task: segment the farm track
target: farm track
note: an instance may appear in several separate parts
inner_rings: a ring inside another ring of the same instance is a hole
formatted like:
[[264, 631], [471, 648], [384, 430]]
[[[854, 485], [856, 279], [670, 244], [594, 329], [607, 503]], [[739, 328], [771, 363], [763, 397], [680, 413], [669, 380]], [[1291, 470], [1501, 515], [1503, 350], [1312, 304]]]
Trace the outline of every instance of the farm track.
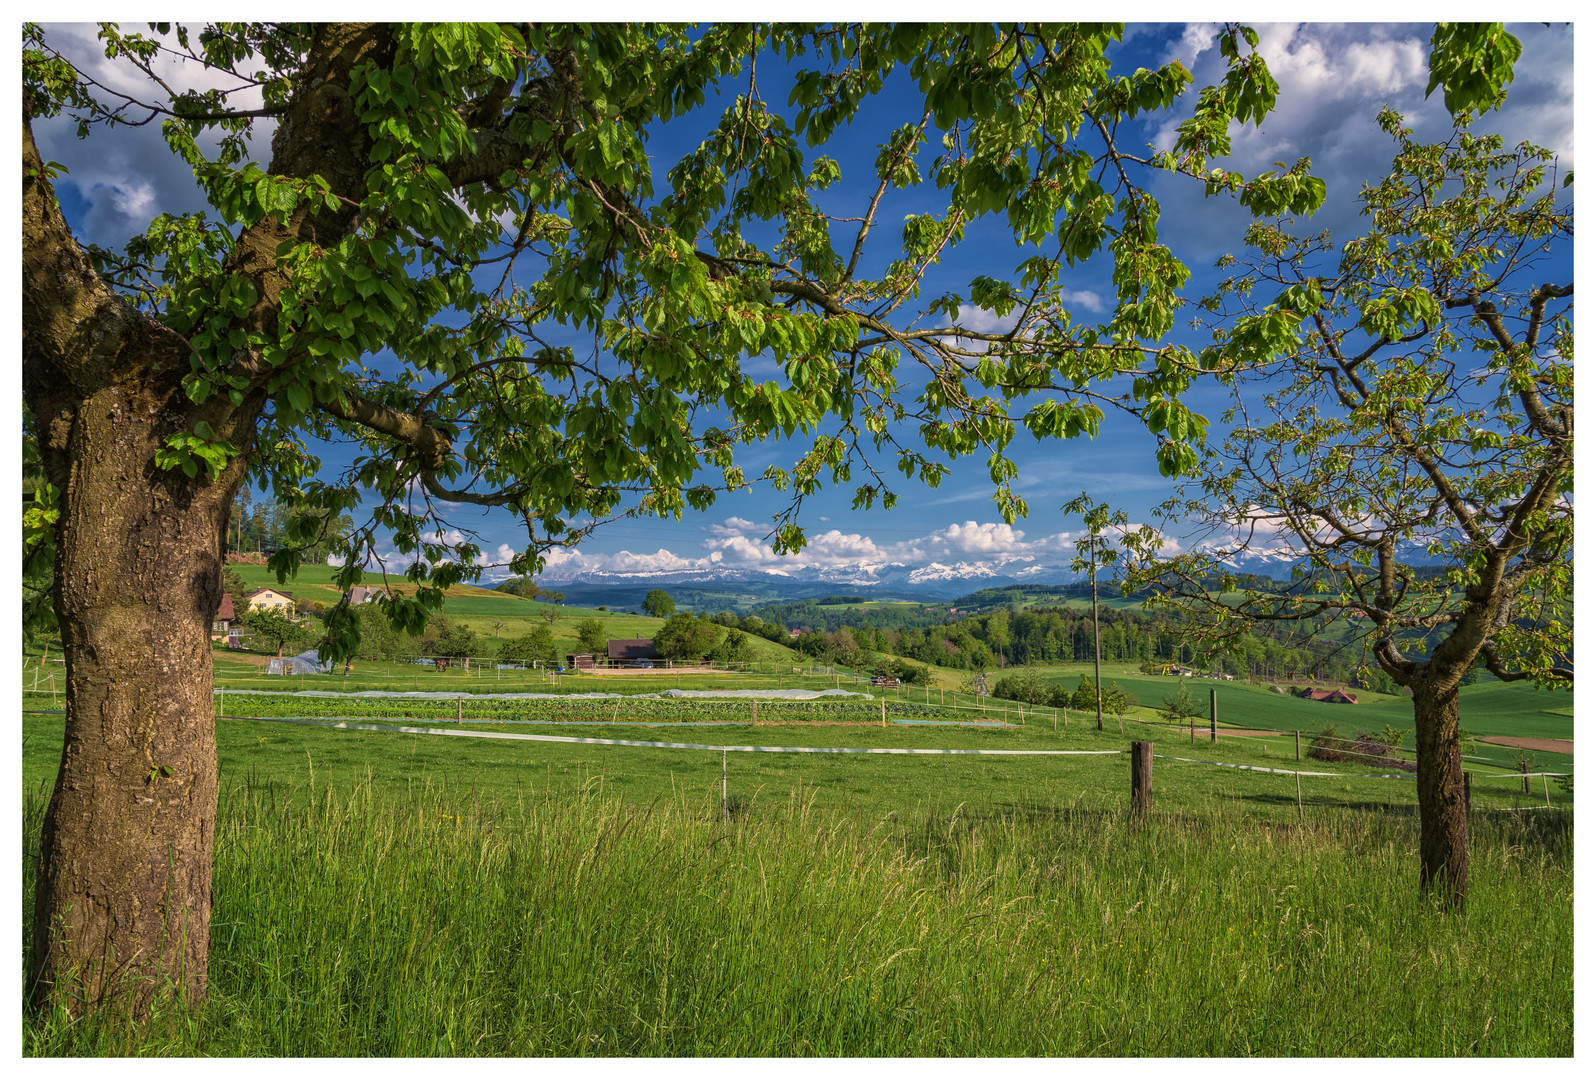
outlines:
[[1479, 742], [1537, 751], [1564, 754], [1571, 756], [1574, 754], [1574, 739], [1561, 739], [1503, 736], [1479, 736]]

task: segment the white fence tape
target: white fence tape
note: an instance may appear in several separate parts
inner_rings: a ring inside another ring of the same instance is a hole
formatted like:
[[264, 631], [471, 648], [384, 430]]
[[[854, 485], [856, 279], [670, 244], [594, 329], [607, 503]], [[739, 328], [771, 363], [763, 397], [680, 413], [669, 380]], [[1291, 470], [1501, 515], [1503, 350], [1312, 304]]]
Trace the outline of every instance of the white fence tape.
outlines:
[[262, 721], [347, 730], [360, 730], [522, 741], [740, 752], [844, 754], [1029, 756], [1080, 756], [1125, 755], [1127, 750], [1086, 751], [1080, 750], [956, 749], [899, 748], [805, 747], [703, 744], [609, 739], [415, 727], [341, 722], [328, 722], [278, 717], [221, 716], [217, 719]]
[[1315, 772], [1269, 768], [1178, 757], [1168, 755], [1154, 754], [1155, 758], [1192, 763], [1204, 764], [1249, 771], [1301, 776], [1336, 777], [1342, 777], [1348, 774], [1325, 772]]

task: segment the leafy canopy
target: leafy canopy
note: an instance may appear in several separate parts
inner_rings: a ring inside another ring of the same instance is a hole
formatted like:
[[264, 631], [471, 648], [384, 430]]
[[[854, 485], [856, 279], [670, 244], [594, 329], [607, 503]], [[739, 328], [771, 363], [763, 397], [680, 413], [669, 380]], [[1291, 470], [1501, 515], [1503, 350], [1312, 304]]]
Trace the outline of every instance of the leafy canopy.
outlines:
[[[853, 483], [859, 507], [896, 500], [886, 460], [908, 479], [935, 485], [953, 457], [983, 453], [1004, 518], [1025, 513], [1006, 448], [1019, 431], [1056, 439], [1094, 433], [1106, 408], [1127, 409], [1147, 425], [1166, 474], [1192, 468], [1207, 423], [1179, 402], [1199, 367], [1189, 351], [1163, 343], [1189, 272], [1159, 238], [1159, 206], [1147, 186], [1163, 173], [1181, 174], [1260, 213], [1311, 213], [1324, 194], [1304, 162], [1251, 178], [1209, 166], [1228, 151], [1231, 122], [1262, 123], [1277, 92], [1247, 28], [1220, 29], [1225, 76], [1204, 89], [1167, 146], [1131, 153], [1118, 132], [1190, 95], [1191, 74], [1178, 62], [1116, 75], [1106, 57], [1118, 25], [975, 25], [323, 24], [222, 23], [134, 32], [104, 23], [99, 36], [137, 95], [91, 80], [31, 25], [25, 28], [24, 93], [31, 118], [69, 112], [85, 137], [98, 126], [159, 121], [168, 148], [190, 168], [209, 205], [201, 214], [157, 214], [123, 252], [91, 251], [98, 273], [188, 345], [187, 427], [166, 439], [155, 466], [200, 483], [247, 454], [248, 478], [296, 508], [273, 566], [290, 574], [329, 518], [365, 513], [339, 541], [345, 590], [392, 544], [385, 564], [423, 587], [382, 603], [395, 623], [418, 633], [447, 586], [478, 571], [479, 539], [447, 518], [458, 504], [507, 506], [526, 522], [530, 544], [511, 569], [535, 573], [549, 545], [569, 544], [618, 513], [676, 515], [757, 480], [788, 496], [772, 537], [782, 552], [803, 546], [797, 508], [822, 482]], [[927, 283], [997, 235], [1017, 245], [1012, 272], [928, 290]], [[1101, 258], [1113, 288], [1113, 308], [1100, 321], [1081, 320], [1068, 299], [1071, 274]], [[803, 435], [796, 461], [749, 477], [738, 464], [742, 445]], [[247, 86], [259, 100], [242, 105], [230, 89], [170, 90], [158, 66], [175, 57], [208, 70], [207, 86]], [[359, 621], [342, 607], [327, 622], [331, 652], [353, 648]], [[826, 153], [842, 130], [875, 143], [874, 157]], [[54, 491], [43, 491], [28, 536], [43, 551]], [[975, 307], [1005, 327], [981, 332], [960, 322]], [[316, 449], [347, 443], [347, 466], [325, 466]], [[769, 81], [791, 87], [784, 106], [764, 97]], [[1097, 388], [1126, 376], [1128, 397]]]
[[[1557, 163], [1544, 149], [1471, 132], [1464, 118], [1444, 144], [1421, 144], [1389, 109], [1380, 118], [1398, 148], [1390, 174], [1361, 193], [1369, 232], [1343, 244], [1295, 230], [1290, 220], [1255, 223], [1248, 234], [1249, 255], [1221, 261], [1231, 272], [1208, 303], [1215, 341], [1204, 358], [1237, 389], [1228, 437], [1206, 452], [1203, 472], [1166, 510], [1207, 528], [1207, 551], [1141, 566], [1143, 577], [1161, 576], [1167, 599], [1206, 612], [1209, 630], [1220, 637], [1256, 620], [1304, 620], [1322, 628], [1338, 620], [1401, 686], [1424, 675], [1442, 691], [1453, 690], [1476, 661], [1503, 679], [1565, 685], [1572, 680], [1573, 286], [1554, 279], [1571, 271], [1572, 207], [1558, 202]], [[1227, 561], [1259, 547], [1291, 550], [1305, 565], [1285, 587], [1267, 588], [1227, 572]], [[1202, 585], [1206, 574], [1224, 590], [1240, 594], [1223, 598]]]

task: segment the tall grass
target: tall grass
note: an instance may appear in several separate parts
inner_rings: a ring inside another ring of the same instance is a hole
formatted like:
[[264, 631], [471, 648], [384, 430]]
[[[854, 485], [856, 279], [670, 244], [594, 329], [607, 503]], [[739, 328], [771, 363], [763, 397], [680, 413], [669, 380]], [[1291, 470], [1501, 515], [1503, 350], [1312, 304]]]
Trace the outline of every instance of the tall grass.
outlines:
[[[1412, 818], [1380, 813], [1322, 815], [1307, 827], [1236, 819], [1213, 807], [1155, 816], [1144, 826], [1113, 812], [1037, 808], [986, 812], [959, 805], [867, 820], [819, 811], [800, 794], [721, 822], [719, 806], [687, 798], [628, 805], [593, 783], [573, 796], [530, 791], [492, 801], [431, 784], [403, 793], [368, 782], [318, 792], [309, 806], [273, 783], [242, 784], [226, 793], [217, 830], [209, 1001], [193, 1015], [172, 1010], [137, 1028], [105, 1017], [75, 1024], [58, 1013], [28, 1018], [23, 1043], [29, 1055], [1566, 1055], [1572, 1053], [1572, 821], [1564, 812], [1475, 817], [1472, 897], [1465, 914], [1440, 911], [1418, 891]], [[43, 799], [29, 799], [24, 816], [24, 911], [29, 910]]]

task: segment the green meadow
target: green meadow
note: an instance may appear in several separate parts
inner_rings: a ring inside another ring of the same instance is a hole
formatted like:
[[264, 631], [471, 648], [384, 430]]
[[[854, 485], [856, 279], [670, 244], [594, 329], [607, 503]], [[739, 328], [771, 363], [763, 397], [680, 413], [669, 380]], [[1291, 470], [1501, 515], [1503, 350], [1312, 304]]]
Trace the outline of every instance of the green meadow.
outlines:
[[[682, 676], [660, 671], [610, 677], [360, 668], [352, 675], [304, 678], [351, 696], [237, 693], [265, 682], [287, 692], [299, 682], [219, 661], [221, 806], [217, 829], [209, 1000], [195, 1013], [170, 1007], [142, 1025], [45, 1013], [24, 1022], [27, 1055], [291, 1056], [912, 1056], [1564, 1056], [1572, 1053], [1572, 791], [1538, 779], [1525, 795], [1510, 752], [1473, 762], [1471, 900], [1462, 912], [1440, 910], [1418, 890], [1414, 781], [1379, 768], [1296, 760], [1292, 737], [1219, 739], [1154, 722], [1150, 708], [1097, 730], [1087, 717], [920, 687], [801, 703], [710, 700], [637, 696], [659, 689], [843, 684], [845, 675]], [[39, 826], [60, 756], [62, 719], [37, 693], [22, 720], [24, 913], [30, 910]], [[1189, 681], [1193, 694], [1217, 684], [1224, 722], [1314, 730], [1334, 708], [1236, 684]], [[1469, 688], [1466, 725], [1562, 722], [1567, 699], [1498, 684]], [[1127, 750], [1133, 738], [1154, 742], [1153, 810], [1144, 821], [1131, 815]], [[1068, 755], [720, 752], [718, 747], [1067, 751]], [[354, 696], [355, 689], [410, 689], [404, 681], [460, 700]], [[1395, 699], [1335, 711], [1377, 718], [1406, 704]], [[488, 694], [565, 691], [549, 701], [504, 701]], [[1177, 683], [1146, 677], [1144, 706]], [[1571, 771], [1571, 759], [1541, 757], [1536, 770]], [[595, 688], [633, 695], [584, 700]]]
[[[1413, 817], [1392, 806], [1313, 805], [1300, 824], [1248, 787], [1189, 799], [1160, 774], [1151, 819], [1140, 823], [1125, 812], [1124, 756], [1099, 759], [1053, 783], [986, 770], [984, 792], [945, 785], [951, 766], [899, 768], [900, 806], [881, 810], [883, 772], [850, 763], [783, 791], [757, 780], [741, 757], [730, 816], [710, 793], [719, 763], [675, 753], [672, 786], [619, 780], [639, 766], [615, 748], [466, 751], [475, 741], [305, 730], [250, 757], [249, 735], [224, 727], [224, 793], [217, 833], [210, 996], [198, 1012], [166, 1011], [140, 1027], [45, 1014], [24, 1025], [24, 1051], [32, 1055], [421, 1056], [1087, 1055], [1558, 1056], [1572, 1053], [1572, 839], [1568, 812], [1475, 814], [1472, 900], [1464, 913], [1440, 911], [1416, 891]], [[43, 798], [24, 803], [24, 897], [27, 903]]]

